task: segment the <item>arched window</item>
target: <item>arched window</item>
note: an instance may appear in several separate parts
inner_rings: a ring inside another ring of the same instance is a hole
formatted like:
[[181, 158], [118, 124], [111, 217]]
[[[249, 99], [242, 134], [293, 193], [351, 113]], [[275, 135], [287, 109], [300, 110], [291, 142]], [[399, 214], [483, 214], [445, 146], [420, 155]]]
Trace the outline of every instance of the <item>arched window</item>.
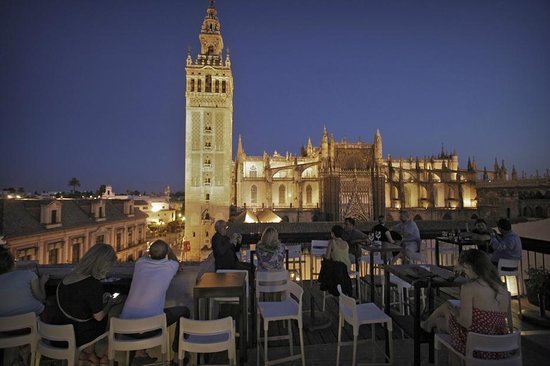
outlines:
[[205, 92], [211, 92], [212, 80], [211, 75], [206, 75], [205, 82]]
[[312, 190], [311, 185], [307, 185], [306, 190], [306, 204], [311, 204], [312, 202]]
[[533, 211], [531, 207], [527, 206], [528, 207], [524, 207], [523, 214], [524, 217], [532, 217], [533, 215]]
[[193, 92], [195, 91], [195, 81], [196, 80], [192, 79], [190, 81], [190, 91]]
[[197, 84], [197, 91], [200, 92], [201, 92], [201, 88], [202, 89], [201, 87], [202, 83], [201, 84], [201, 79], [198, 79]]
[[286, 188], [284, 185], [280, 185], [279, 188], [279, 205], [284, 205], [286, 202]]
[[222, 93], [226, 93], [226, 82], [224, 79], [222, 82]]
[[219, 93], [219, 85], [220, 87], [219, 82], [219, 80], [216, 80], [215, 83], [215, 92], [218, 93]]
[[257, 187], [256, 185], [252, 185], [251, 188], [251, 202], [252, 204], [256, 204], [257, 202]]

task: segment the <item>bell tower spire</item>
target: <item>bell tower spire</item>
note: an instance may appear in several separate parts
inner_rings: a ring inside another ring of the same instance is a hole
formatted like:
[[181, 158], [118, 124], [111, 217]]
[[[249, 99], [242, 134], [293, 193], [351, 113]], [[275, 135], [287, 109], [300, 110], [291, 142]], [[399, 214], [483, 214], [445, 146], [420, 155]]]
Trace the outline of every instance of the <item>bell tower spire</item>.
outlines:
[[224, 44], [221, 32], [221, 26], [215, 3], [211, 0], [207, 9], [199, 32], [200, 51], [194, 61], [189, 54], [185, 61], [186, 79], [185, 156], [185, 214], [186, 218], [185, 239], [191, 243], [190, 257], [198, 259], [200, 255], [200, 249], [205, 245], [209, 246], [215, 220], [228, 220], [231, 202], [232, 180], [233, 103], [233, 78], [228, 52], [225, 59], [223, 54]]

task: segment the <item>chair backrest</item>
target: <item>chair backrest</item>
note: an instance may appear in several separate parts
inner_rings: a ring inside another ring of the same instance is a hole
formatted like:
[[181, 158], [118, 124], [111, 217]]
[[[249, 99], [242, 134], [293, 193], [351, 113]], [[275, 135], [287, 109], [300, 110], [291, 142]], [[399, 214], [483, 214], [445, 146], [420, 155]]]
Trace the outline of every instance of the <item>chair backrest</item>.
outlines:
[[[138, 319], [122, 319], [115, 317], [110, 318], [109, 337], [109, 352], [116, 350], [121, 350], [125, 351], [143, 349], [155, 347], [160, 345], [162, 348], [162, 354], [166, 353], [167, 328], [166, 323], [166, 315], [163, 313], [156, 316]], [[160, 331], [160, 333], [155, 333], [147, 338], [133, 338], [125, 337], [123, 335], [149, 332]], [[119, 337], [121, 334], [122, 338]]]
[[515, 259], [506, 259], [500, 258], [498, 264], [498, 272], [499, 276], [518, 276], [519, 272], [519, 269], [520, 261]]
[[288, 287], [289, 297], [291, 298], [298, 303], [298, 314], [302, 314], [302, 303], [303, 293], [304, 291], [302, 287], [301, 287], [296, 283], [292, 281], [288, 281]]
[[209, 320], [195, 320], [189, 319], [182, 317], [180, 319], [180, 331], [183, 335], [187, 334], [192, 335], [212, 335], [223, 334], [228, 333], [232, 337], [234, 337], [235, 333], [233, 318], [229, 316], [221, 319]]
[[302, 254], [302, 248], [301, 244], [294, 244], [290, 245], [285, 245], [288, 252], [288, 258], [300, 258]]
[[28, 329], [30, 330], [28, 334], [5, 336], [7, 337], [0, 337], [0, 349], [14, 347], [27, 344], [31, 344], [31, 351], [34, 352], [37, 334], [37, 322], [36, 314], [33, 312], [23, 314], [10, 316], [0, 317], [0, 333], [17, 330]]
[[326, 240], [312, 240], [311, 243], [311, 248], [310, 250], [311, 256], [315, 256], [320, 257], [325, 255], [328, 245], [328, 241]]
[[[76, 344], [73, 325], [72, 324], [60, 325], [47, 324], [38, 319], [38, 340], [37, 345], [39, 354], [54, 359], [62, 360], [63, 359], [67, 359], [69, 365], [74, 364], [76, 357]], [[55, 341], [66, 342], [66, 346], [53, 346], [51, 341]]]
[[245, 273], [246, 293], [247, 298], [249, 295], [249, 275], [248, 270], [227, 269], [226, 269], [219, 269], [215, 272], [218, 273]]
[[[521, 337], [520, 332], [516, 330], [513, 333], [501, 335], [489, 335], [469, 332], [467, 336], [465, 358], [467, 366], [495, 364], [502, 365], [522, 365], [521, 348]], [[511, 356], [507, 358], [497, 360], [487, 360], [475, 358], [473, 355], [474, 351], [495, 352], [510, 352]]]
[[354, 299], [344, 294], [342, 290], [340, 283], [337, 287], [339, 294], [339, 311], [342, 316], [351, 324], [356, 324], [358, 321], [357, 309], [357, 305]]
[[280, 271], [256, 271], [256, 298], [259, 299], [262, 293], [274, 293], [287, 292], [289, 283], [289, 275], [287, 270]]

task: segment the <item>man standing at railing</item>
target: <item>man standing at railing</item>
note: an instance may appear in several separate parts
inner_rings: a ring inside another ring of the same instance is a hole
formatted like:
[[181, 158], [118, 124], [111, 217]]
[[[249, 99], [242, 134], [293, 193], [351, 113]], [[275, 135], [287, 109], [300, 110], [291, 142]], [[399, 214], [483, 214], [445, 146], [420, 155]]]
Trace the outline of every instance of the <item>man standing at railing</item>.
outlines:
[[516, 233], [511, 230], [511, 224], [509, 220], [502, 218], [498, 221], [497, 226], [501, 235], [497, 235], [494, 231], [491, 236], [490, 246], [493, 251], [491, 255], [491, 262], [497, 266], [498, 266], [499, 259], [513, 259], [520, 260], [522, 252], [522, 245], [520, 237]]
[[402, 239], [401, 242], [402, 251], [396, 258], [401, 257], [404, 264], [410, 263], [411, 260], [421, 260], [422, 257], [420, 253], [421, 240], [418, 227], [414, 221], [409, 216], [408, 211], [400, 211], [400, 222], [392, 227], [391, 230], [399, 233]]

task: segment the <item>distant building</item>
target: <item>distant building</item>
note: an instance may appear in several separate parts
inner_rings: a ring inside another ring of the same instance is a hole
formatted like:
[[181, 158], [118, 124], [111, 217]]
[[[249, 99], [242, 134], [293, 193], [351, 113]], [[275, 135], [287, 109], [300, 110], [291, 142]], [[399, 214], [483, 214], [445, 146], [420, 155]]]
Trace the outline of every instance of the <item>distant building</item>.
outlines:
[[542, 176], [537, 175], [530, 177], [519, 177], [514, 166], [509, 177], [503, 161], [500, 166], [495, 160], [494, 170], [491, 172], [484, 171], [482, 178], [476, 184], [478, 199], [478, 208], [480, 217], [496, 219], [500, 217], [513, 218], [511, 219], [522, 218], [528, 219], [535, 218], [546, 218], [550, 217], [550, 175], [548, 171]]
[[1, 199], [0, 204], [0, 235], [17, 260], [36, 260], [42, 264], [70, 263], [78, 261], [87, 250], [96, 243], [107, 243], [114, 247], [120, 261], [136, 260], [147, 248], [146, 237], [146, 221], [147, 215], [136, 209], [132, 200], [78, 199], [50, 199], [46, 200], [36, 199]]

